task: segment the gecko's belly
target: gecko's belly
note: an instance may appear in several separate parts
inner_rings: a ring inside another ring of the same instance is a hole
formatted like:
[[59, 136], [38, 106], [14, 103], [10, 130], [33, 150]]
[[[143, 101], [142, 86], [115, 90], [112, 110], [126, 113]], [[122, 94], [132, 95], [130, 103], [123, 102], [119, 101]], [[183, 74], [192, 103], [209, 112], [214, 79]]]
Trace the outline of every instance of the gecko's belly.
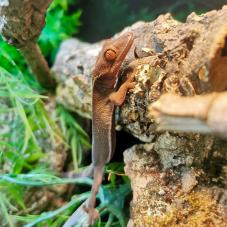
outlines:
[[109, 162], [113, 154], [115, 147], [115, 131], [113, 123], [114, 123], [114, 107], [112, 104], [110, 105], [105, 106], [105, 108], [95, 108], [93, 113], [92, 130], [92, 157], [94, 165], [98, 165], [102, 164], [103, 165], [108, 162]]

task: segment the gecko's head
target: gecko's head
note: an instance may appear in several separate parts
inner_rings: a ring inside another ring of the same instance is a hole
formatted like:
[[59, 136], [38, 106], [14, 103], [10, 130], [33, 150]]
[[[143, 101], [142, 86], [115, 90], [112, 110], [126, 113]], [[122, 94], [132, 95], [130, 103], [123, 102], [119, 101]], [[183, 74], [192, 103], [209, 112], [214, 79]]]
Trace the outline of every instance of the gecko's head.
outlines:
[[121, 65], [133, 43], [134, 39], [133, 34], [131, 33], [127, 33], [115, 39], [111, 39], [106, 41], [105, 42], [102, 49], [97, 58], [94, 70], [93, 71], [93, 75], [95, 78], [103, 76], [104, 77], [112, 77], [109, 79], [113, 79], [112, 76], [116, 77], [120, 69]]

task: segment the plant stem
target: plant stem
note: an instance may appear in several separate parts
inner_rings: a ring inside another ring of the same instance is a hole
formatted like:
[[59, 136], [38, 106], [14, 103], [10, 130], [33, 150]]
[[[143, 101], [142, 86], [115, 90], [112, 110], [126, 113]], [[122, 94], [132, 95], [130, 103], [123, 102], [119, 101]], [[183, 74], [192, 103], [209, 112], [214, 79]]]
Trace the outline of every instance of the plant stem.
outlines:
[[38, 44], [37, 44], [33, 42], [28, 42], [26, 45], [26, 46], [21, 47], [20, 50], [23, 55], [25, 58], [33, 73], [34, 74], [41, 85], [46, 88], [54, 88], [56, 84], [56, 81], [55, 81], [52, 73], [51, 72], [47, 62], [42, 54]]

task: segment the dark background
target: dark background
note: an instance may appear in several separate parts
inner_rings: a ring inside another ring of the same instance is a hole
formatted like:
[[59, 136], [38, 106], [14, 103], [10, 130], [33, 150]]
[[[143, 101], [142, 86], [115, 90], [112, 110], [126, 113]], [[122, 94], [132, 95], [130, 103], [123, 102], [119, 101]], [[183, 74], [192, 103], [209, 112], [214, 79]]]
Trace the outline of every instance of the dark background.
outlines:
[[107, 38], [120, 31], [126, 26], [130, 25], [135, 22], [141, 20], [147, 21], [151, 21], [161, 14], [169, 12], [173, 15], [173, 17], [183, 22], [189, 14], [194, 11], [198, 14], [214, 9], [219, 9], [225, 4], [227, 4], [227, 0], [208, 0], [204, 1], [198, 0], [78, 0], [76, 4], [75, 3], [75, 8], [79, 8], [82, 9], [82, 15], [81, 19], [82, 23], [78, 37], [86, 41], [95, 42], [101, 39]]

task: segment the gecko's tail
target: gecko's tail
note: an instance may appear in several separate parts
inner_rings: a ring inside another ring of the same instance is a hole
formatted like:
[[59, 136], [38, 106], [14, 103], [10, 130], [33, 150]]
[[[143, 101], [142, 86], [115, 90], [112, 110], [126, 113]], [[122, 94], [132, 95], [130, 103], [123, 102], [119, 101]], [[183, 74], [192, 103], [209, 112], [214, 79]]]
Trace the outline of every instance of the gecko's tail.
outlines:
[[77, 178], [92, 177], [94, 172], [94, 169], [93, 164], [90, 164], [90, 165], [80, 172], [76, 173], [72, 171], [71, 172], [67, 172], [61, 173], [61, 177], [66, 178], [75, 178], [73, 179]]
[[88, 223], [88, 218], [89, 218], [87, 213], [84, 209], [84, 208], [87, 204], [88, 202], [88, 198], [87, 200], [83, 202], [79, 208], [73, 213], [63, 226], [64, 227], [80, 226], [84, 227], [88, 227], [90, 225], [86, 224]]

